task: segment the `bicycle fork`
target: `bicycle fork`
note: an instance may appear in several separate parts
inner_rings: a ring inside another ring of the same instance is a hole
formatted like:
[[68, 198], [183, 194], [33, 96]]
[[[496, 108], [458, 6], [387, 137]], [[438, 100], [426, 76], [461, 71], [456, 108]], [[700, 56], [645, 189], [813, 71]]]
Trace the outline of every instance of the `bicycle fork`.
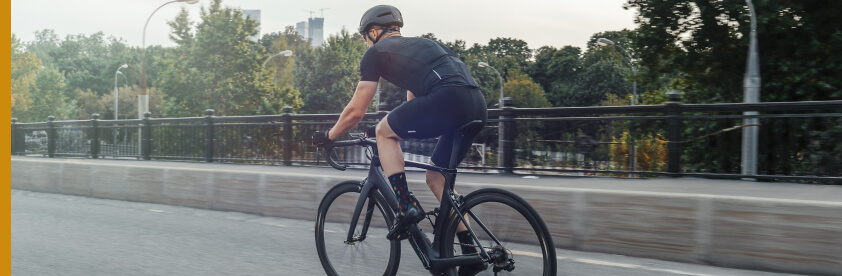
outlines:
[[[361, 184], [360, 189], [360, 195], [355, 207], [354, 212], [349, 227], [348, 235], [345, 242], [346, 244], [353, 245], [357, 242], [365, 240], [366, 236], [376, 204], [373, 199], [368, 200], [368, 205], [366, 209], [366, 214], [362, 230], [359, 236], [354, 237], [357, 223], [366, 201], [373, 186]], [[366, 178], [360, 183], [366, 183]]]

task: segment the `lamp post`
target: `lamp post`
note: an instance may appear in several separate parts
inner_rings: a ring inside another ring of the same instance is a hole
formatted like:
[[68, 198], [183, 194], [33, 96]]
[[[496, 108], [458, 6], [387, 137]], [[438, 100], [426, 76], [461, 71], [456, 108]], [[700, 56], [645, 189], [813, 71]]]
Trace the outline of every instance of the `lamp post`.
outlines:
[[[625, 53], [628, 58], [629, 62], [629, 67], [633, 70], [633, 74], [637, 75], [637, 70], [632, 62], [632, 58], [630, 54], [627, 50], [608, 39], [604, 38], [600, 38], [597, 40], [597, 44], [602, 47], [612, 46], [616, 47], [620, 49]], [[630, 144], [629, 149], [630, 161], [629, 163], [631, 171], [636, 171], [636, 149], [635, 140], [631, 133], [631, 129], [629, 135]], [[632, 106], [636, 105], [637, 98], [638, 98], [636, 86], [636, 79], [633, 82], [633, 93], [631, 101]], [[631, 178], [635, 176], [634, 174], [630, 174]]]
[[[503, 121], [498, 128], [498, 145], [501, 149], [498, 155], [498, 162], [497, 167], [504, 167], [504, 161], [503, 154], [504, 150], [502, 150], [506, 141], [505, 138], [505, 130], [503, 126]], [[485, 62], [479, 62], [478, 65], [480, 67], [486, 67], [490, 68], [496, 72], [501, 83], [499, 101], [499, 107], [501, 110], [504, 108], [503, 97], [503, 79], [498, 70], [491, 66]]]
[[[635, 66], [634, 66], [632, 62], [632, 58], [628, 51], [622, 47], [616, 44], [612, 41], [608, 39], [604, 38], [600, 38], [596, 41], [598, 45], [603, 47], [608, 46], [612, 46], [616, 47], [620, 49], [625, 53], [629, 60], [629, 66], [633, 71], [636, 76], [637, 70]], [[636, 81], [635, 79], [633, 82], [633, 98], [630, 104], [633, 106], [637, 100]]]
[[[114, 121], [118, 120], [119, 113], [118, 96], [118, 74], [122, 74], [123, 73], [119, 70], [129, 67], [128, 66], [127, 64], [123, 64], [115, 71], [114, 84]], [[112, 132], [113, 136], [113, 146], [111, 147], [116, 147], [117, 143], [117, 141], [118, 133], [116, 128], [114, 128]]]
[[[759, 59], [756, 29], [756, 16], [754, 7], [751, 0], [746, 0], [750, 13], [751, 20], [750, 41], [748, 57], [744, 79], [744, 103], [759, 103], [759, 92], [761, 81], [759, 67]], [[743, 124], [745, 125], [742, 140], [742, 167], [741, 174], [746, 175], [756, 175], [757, 163], [758, 139], [758, 118], [743, 118]], [[758, 111], [745, 111], [743, 115], [758, 115]]]
[[[126, 75], [119, 71], [116, 73], [124, 77], [124, 91], [128, 92], [128, 81]], [[124, 138], [123, 136], [124, 142], [124, 146], [128, 145], [127, 144], [127, 131], [124, 131]], [[116, 104], [115, 106], [117, 106]]]
[[264, 68], [266, 65], [273, 57], [278, 56], [292, 56], [293, 52], [290, 50], [286, 50], [276, 54], [275, 54], [266, 59], [262, 65]]
[[114, 120], [118, 120], [119, 109], [118, 104], [118, 75], [122, 75], [121, 69], [125, 69], [129, 66], [127, 64], [123, 64], [117, 69], [115, 73], [114, 84]]
[[479, 62], [478, 65], [480, 67], [486, 67], [490, 68], [496, 72], [501, 83], [499, 101], [499, 107], [503, 109], [503, 79], [501, 75], [498, 70], [488, 64], [489, 63], [483, 62]]
[[143, 118], [143, 114], [149, 110], [148, 101], [147, 79], [146, 76], [146, 60], [145, 56], [146, 52], [145, 41], [145, 35], [148, 24], [152, 17], [159, 9], [168, 4], [174, 3], [181, 2], [189, 4], [195, 4], [199, 2], [199, 0], [175, 0], [164, 3], [160, 6], [154, 10], [152, 14], [151, 13], [144, 25], [142, 37], [142, 47], [141, 72], [141, 76], [140, 91], [138, 97], [138, 118]]

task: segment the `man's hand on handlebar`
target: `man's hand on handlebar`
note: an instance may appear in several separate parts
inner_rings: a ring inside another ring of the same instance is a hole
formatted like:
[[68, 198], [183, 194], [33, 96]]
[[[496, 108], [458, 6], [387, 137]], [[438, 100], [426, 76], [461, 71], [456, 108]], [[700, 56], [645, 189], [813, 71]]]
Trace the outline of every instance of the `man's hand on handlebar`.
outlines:
[[325, 131], [323, 132], [319, 131], [315, 131], [312, 136], [312, 144], [317, 147], [324, 147], [332, 144], [334, 141], [330, 139], [328, 135], [330, 131]]

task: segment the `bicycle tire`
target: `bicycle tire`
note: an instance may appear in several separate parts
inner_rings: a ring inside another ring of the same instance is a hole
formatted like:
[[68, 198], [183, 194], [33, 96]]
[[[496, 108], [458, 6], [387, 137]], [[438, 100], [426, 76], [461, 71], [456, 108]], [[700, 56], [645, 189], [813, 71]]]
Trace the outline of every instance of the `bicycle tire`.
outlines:
[[[347, 239], [347, 233], [350, 227], [349, 223], [351, 218], [362, 187], [358, 181], [346, 181], [338, 184], [329, 190], [321, 201], [316, 219], [315, 231], [316, 245], [320, 261], [327, 275], [340, 275], [338, 271], [345, 275], [377, 275], [377, 272], [372, 273], [372, 262], [387, 260], [382, 275], [395, 275], [398, 269], [400, 258], [400, 241], [388, 240], [384, 237], [394, 217], [385, 199], [379, 192], [373, 191], [368, 196], [354, 232], [359, 235], [364, 223], [369, 204], [373, 201], [375, 205], [369, 229], [365, 239], [352, 244], [344, 243]], [[336, 260], [341, 257], [348, 257], [350, 261]], [[384, 252], [388, 253], [387, 257]]]
[[[535, 209], [519, 196], [510, 192], [500, 189], [489, 188], [475, 191], [464, 197], [460, 210], [464, 215], [470, 209], [498, 239], [504, 248], [511, 251], [515, 269], [511, 271], [501, 270], [499, 275], [535, 275], [554, 276], [557, 272], [557, 264], [556, 253], [552, 238], [546, 225]], [[452, 257], [456, 254], [461, 254], [461, 248], [456, 237], [456, 231], [460, 221], [455, 212], [451, 212], [450, 218], [444, 235], [440, 254], [444, 257]], [[495, 243], [473, 219], [468, 219], [472, 229], [488, 252]], [[495, 265], [492, 264], [484, 271], [476, 275], [495, 275], [493, 271]], [[455, 269], [445, 274], [455, 275]]]

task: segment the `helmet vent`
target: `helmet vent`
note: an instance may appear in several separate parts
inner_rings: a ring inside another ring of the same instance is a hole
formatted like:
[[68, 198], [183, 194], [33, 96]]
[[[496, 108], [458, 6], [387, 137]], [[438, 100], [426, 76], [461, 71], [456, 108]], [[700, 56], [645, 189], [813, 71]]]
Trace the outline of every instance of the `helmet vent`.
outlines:
[[385, 12], [387, 13], [383, 13], [377, 16], [378, 17], [382, 17], [388, 15], [392, 15], [392, 13], [390, 12]]

